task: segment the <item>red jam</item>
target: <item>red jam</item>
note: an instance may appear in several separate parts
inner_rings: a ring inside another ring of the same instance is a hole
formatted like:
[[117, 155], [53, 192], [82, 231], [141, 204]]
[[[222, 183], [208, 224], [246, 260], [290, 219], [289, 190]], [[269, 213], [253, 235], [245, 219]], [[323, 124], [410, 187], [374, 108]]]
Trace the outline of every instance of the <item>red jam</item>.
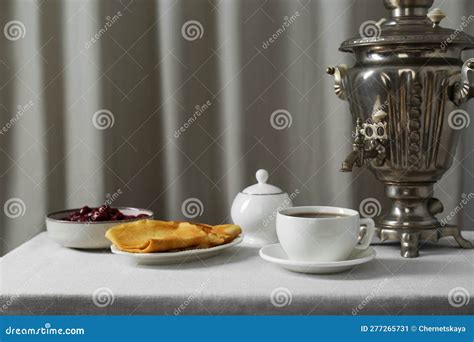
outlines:
[[85, 206], [78, 210], [73, 212], [63, 219], [67, 221], [82, 222], [89, 222], [112, 221], [147, 218], [150, 216], [146, 214], [132, 215], [127, 215], [123, 214], [120, 210], [111, 207], [107, 205], [103, 205], [100, 207], [92, 208]]

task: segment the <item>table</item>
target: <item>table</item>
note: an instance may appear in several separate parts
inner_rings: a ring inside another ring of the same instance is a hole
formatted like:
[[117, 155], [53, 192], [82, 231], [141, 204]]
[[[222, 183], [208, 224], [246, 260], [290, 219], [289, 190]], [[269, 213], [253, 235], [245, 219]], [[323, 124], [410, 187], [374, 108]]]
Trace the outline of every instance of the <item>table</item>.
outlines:
[[[49, 239], [46, 233], [41, 233], [2, 258], [0, 262], [1, 285], [0, 313], [9, 315], [102, 314], [143, 315], [149, 314], [170, 315], [209, 314], [267, 314], [290, 315], [294, 314], [313, 315], [327, 314], [356, 315], [381, 314], [399, 315], [416, 314], [474, 314], [474, 298], [467, 302], [474, 293], [474, 250], [464, 250], [448, 246], [454, 242], [446, 238], [439, 246], [425, 245], [418, 259], [401, 259], [398, 244], [373, 245], [377, 252], [377, 259], [367, 264], [361, 265], [346, 273], [327, 275], [309, 275], [293, 273], [258, 258], [258, 249], [240, 246], [236, 246], [213, 258], [180, 265], [154, 266], [137, 266], [124, 257], [112, 254], [108, 251], [87, 251], [64, 248]], [[448, 298], [450, 291], [470, 294], [450, 302]], [[466, 238], [473, 240], [474, 232], [465, 232]]]

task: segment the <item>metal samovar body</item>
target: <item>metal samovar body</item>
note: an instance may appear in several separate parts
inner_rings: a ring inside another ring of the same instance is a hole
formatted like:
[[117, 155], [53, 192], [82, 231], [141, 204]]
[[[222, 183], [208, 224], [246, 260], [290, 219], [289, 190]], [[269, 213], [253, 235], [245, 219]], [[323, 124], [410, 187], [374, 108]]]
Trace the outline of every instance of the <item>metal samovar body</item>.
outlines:
[[[467, 120], [463, 105], [469, 98], [474, 97], [474, 58], [463, 63], [461, 56], [463, 50], [474, 48], [474, 38], [462, 32], [440, 27], [439, 23], [444, 16], [441, 10], [435, 9], [427, 13], [434, 0], [384, 0], [385, 6], [391, 10], [391, 18], [377, 22], [364, 22], [372, 27], [361, 27], [361, 37], [345, 40], [339, 50], [354, 53], [356, 64], [350, 68], [344, 65], [329, 67], [327, 72], [335, 77], [334, 89], [339, 98], [348, 101], [355, 125], [353, 151], [343, 163], [341, 171], [352, 171], [353, 165], [362, 166], [367, 164], [377, 178], [385, 184], [386, 194], [392, 201], [392, 208], [378, 221], [377, 232], [381, 240], [400, 240], [402, 257], [418, 257], [419, 241], [437, 241], [442, 237], [453, 236], [461, 247], [472, 248], [472, 244], [461, 236], [459, 227], [442, 225], [435, 215], [443, 211], [443, 204], [433, 196], [433, 186], [452, 165], [460, 133], [459, 120]], [[366, 31], [373, 36], [363, 36]]]

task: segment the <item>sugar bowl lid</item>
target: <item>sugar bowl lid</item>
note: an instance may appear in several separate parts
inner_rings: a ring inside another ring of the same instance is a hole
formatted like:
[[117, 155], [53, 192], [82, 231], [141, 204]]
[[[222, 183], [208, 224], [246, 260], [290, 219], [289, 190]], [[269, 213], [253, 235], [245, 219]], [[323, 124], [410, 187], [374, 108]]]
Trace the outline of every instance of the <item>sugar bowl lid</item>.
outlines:
[[267, 183], [269, 175], [267, 170], [263, 169], [259, 169], [256, 174], [257, 183], [253, 185], [249, 186], [241, 192], [245, 194], [256, 195], [266, 195], [283, 194], [284, 192], [279, 188], [273, 185]]

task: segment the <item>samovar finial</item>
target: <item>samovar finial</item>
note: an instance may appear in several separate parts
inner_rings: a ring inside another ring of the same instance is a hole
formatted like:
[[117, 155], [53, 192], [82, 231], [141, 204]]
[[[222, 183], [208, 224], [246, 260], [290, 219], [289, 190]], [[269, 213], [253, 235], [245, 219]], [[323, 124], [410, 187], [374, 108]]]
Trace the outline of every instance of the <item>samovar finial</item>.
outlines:
[[434, 0], [384, 0], [384, 4], [387, 9], [391, 10], [391, 17], [395, 18], [408, 16], [413, 17], [419, 16], [422, 17], [426, 17], [429, 9], [433, 4]]

